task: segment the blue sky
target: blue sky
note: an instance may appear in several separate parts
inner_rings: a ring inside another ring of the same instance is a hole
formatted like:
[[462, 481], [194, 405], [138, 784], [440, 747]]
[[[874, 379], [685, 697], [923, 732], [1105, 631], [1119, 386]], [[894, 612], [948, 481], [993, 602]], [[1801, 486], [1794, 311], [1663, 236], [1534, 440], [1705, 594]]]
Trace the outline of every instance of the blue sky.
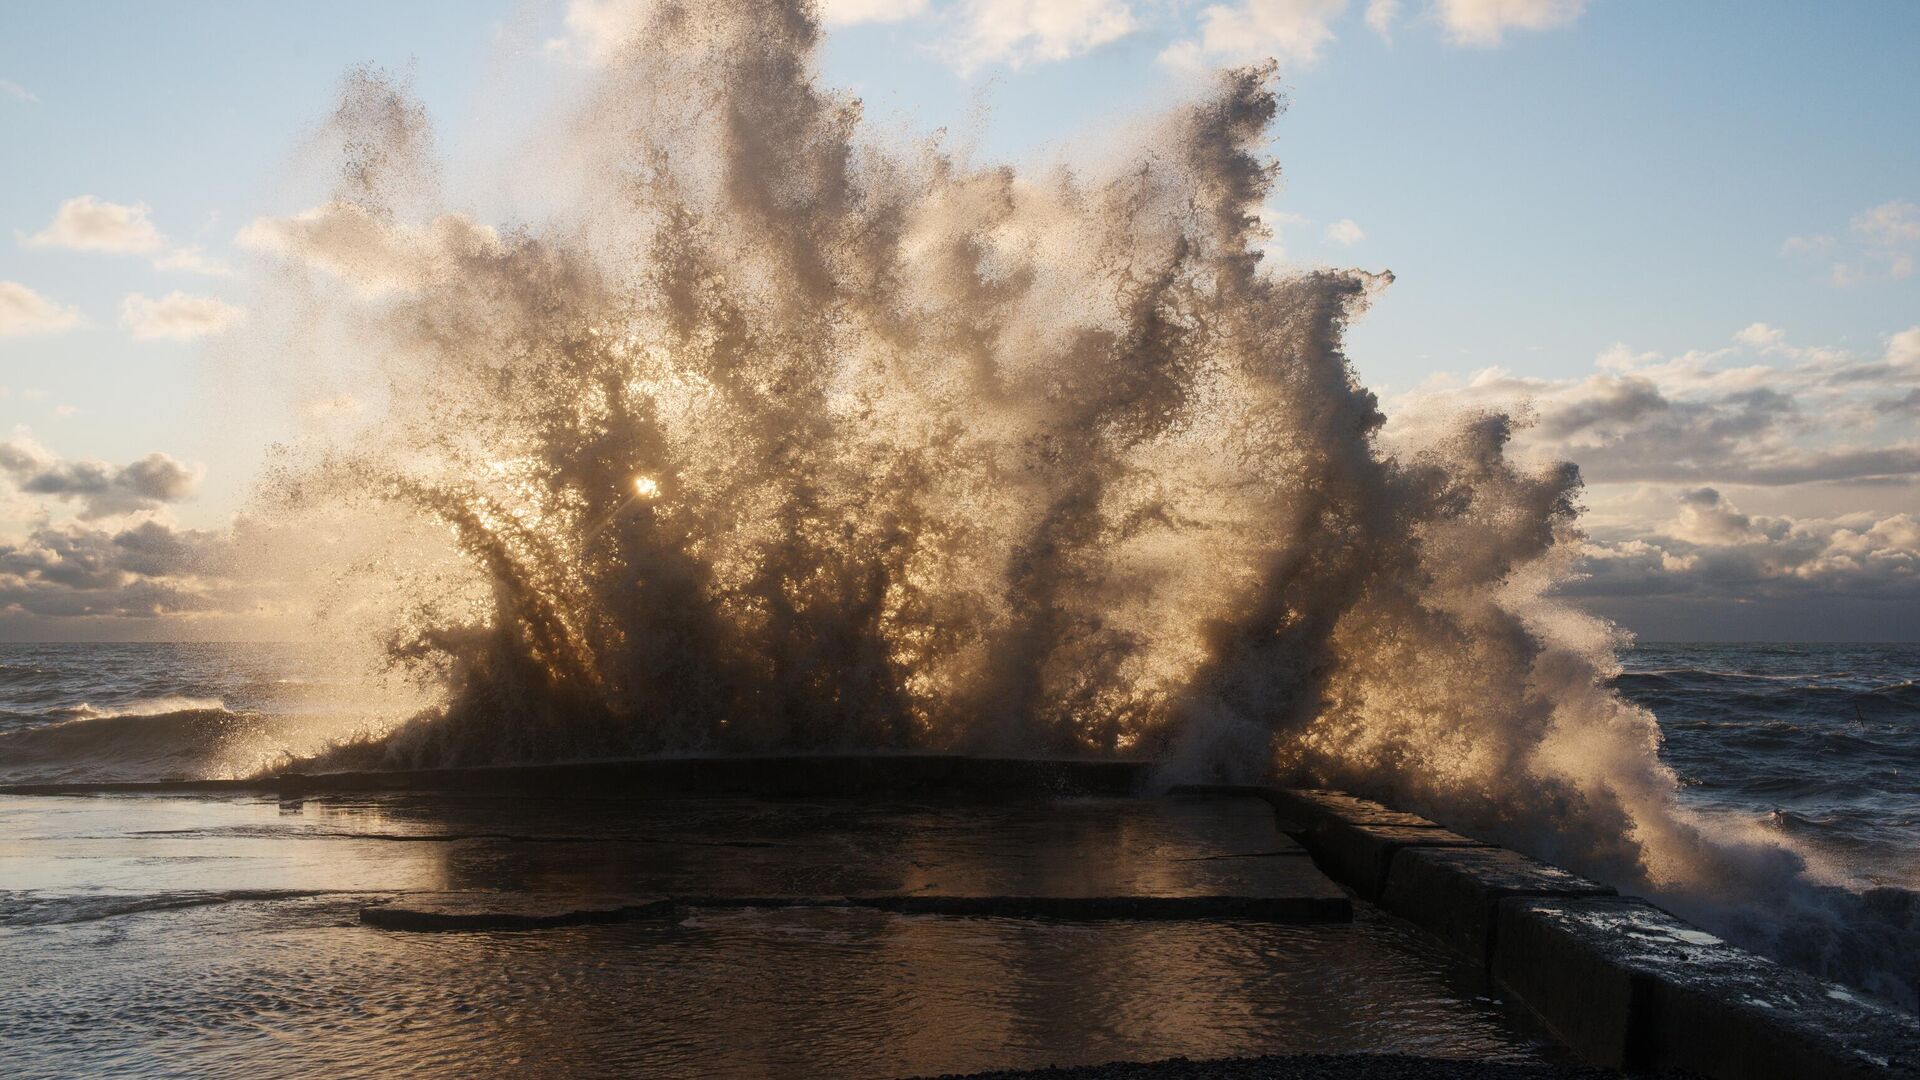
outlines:
[[[1915, 407], [1899, 404], [1920, 382], [1920, 158], [1919, 5], [1528, 0], [1247, 0], [1211, 5], [1112, 0], [840, 0], [829, 6], [823, 80], [858, 92], [875, 127], [974, 132], [981, 156], [1027, 162], [1094, 152], [1107, 134], [1185, 94], [1205, 67], [1267, 54], [1279, 58], [1291, 105], [1273, 135], [1285, 185], [1269, 206], [1287, 262], [1391, 269], [1398, 280], [1349, 337], [1356, 366], [1394, 412], [1422, 404], [1530, 401], [1546, 421], [1522, 449], [1574, 457], [1588, 472], [1596, 549], [1589, 602], [1653, 636], [1711, 636], [1717, 611], [1771, 612], [1765, 636], [1920, 636], [1920, 541], [1906, 535], [1919, 506]], [[13, 493], [0, 498], [0, 527], [28, 578], [35, 533], [83, 518], [104, 530], [155, 520], [170, 529], [218, 531], [240, 506], [282, 419], [234, 406], [222, 382], [274, 359], [221, 349], [257, 287], [235, 235], [256, 217], [296, 213], [322, 196], [302, 155], [351, 66], [369, 62], [406, 72], [437, 123], [453, 202], [482, 220], [513, 220], [526, 198], [485, 164], [511, 156], [541, 117], [541, 103], [579, 86], [595, 17], [617, 17], [618, 0], [555, 2], [44, 4], [0, 3], [0, 291], [0, 434], [14, 433]], [[89, 461], [116, 496], [102, 501], [39, 477]], [[1644, 384], [1662, 405], [1572, 424]], [[1789, 402], [1745, 427], [1758, 388]]]

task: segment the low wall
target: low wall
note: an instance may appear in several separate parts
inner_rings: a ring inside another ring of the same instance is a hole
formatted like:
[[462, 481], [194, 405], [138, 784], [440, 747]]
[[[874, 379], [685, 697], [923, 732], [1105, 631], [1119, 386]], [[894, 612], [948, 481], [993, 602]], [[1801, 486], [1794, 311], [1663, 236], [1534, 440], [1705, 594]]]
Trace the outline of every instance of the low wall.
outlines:
[[1720, 1080], [1920, 1077], [1920, 1022], [1861, 998], [1845, 989], [1737, 948], [1647, 903], [1536, 860], [1452, 832], [1431, 821], [1340, 792], [1247, 787], [1274, 805], [1283, 829], [1306, 846], [1322, 869], [1366, 900], [1433, 933], [1485, 972], [1496, 987], [1525, 1006], [1587, 1062], [1630, 1071], [1675, 1070]]
[[1145, 791], [1153, 766], [1149, 762], [1106, 759], [1078, 760], [974, 757], [955, 755], [898, 753], [659, 758], [439, 769], [285, 774], [240, 780], [189, 780], [141, 782], [39, 783], [0, 785], [0, 794], [65, 795], [120, 793], [264, 793], [296, 798], [308, 794], [392, 791], [449, 792], [546, 796], [753, 795], [761, 796], [982, 795], [1131, 795]]
[[1112, 760], [1049, 760], [910, 754], [850, 754], [667, 758], [450, 769], [280, 775], [273, 783], [282, 796], [376, 790], [459, 791], [506, 794], [715, 795], [798, 796], [908, 794], [1078, 794], [1125, 795], [1143, 791], [1151, 770], [1150, 763]]

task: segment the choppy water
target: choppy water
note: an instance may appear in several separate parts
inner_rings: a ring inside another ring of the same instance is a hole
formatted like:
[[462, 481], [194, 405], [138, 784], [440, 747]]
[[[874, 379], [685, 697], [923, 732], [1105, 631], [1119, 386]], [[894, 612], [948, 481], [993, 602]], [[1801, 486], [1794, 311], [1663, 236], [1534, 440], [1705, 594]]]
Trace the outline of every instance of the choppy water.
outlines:
[[[1654, 711], [1666, 739], [1662, 755], [1681, 777], [1685, 799], [1695, 807], [1762, 825], [1801, 842], [1861, 883], [1920, 886], [1920, 644], [1643, 644], [1627, 652], [1618, 686], [1628, 698]], [[350, 703], [356, 684], [331, 674], [310, 649], [278, 645], [116, 644], [0, 644], [0, 782], [126, 780], [243, 776], [363, 726], [387, 721]]]
[[126, 781], [241, 777], [270, 769], [286, 758], [383, 722], [382, 705], [365, 698], [360, 680], [342, 677], [312, 647], [272, 644], [110, 643], [0, 644], [0, 783]]
[[1648, 644], [1627, 651], [1619, 689], [1658, 716], [1665, 741], [1663, 756], [1681, 777], [1685, 801], [1702, 808], [1758, 821], [1805, 844], [1860, 881], [1912, 887], [1920, 883], [1920, 644]]

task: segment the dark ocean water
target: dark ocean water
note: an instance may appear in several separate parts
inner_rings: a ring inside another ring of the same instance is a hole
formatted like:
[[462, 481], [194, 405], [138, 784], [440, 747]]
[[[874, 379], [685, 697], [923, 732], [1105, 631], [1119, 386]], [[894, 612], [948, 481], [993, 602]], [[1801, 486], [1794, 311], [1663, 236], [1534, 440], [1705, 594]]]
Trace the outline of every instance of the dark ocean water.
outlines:
[[[1648, 644], [1636, 646], [1624, 658], [1621, 692], [1655, 712], [1666, 735], [1665, 758], [1683, 780], [1685, 798], [1702, 809], [1759, 821], [1808, 845], [1863, 882], [1920, 885], [1920, 645]], [[0, 782], [157, 779], [245, 775], [271, 766], [288, 754], [303, 754], [371, 719], [376, 707], [307, 648], [276, 645], [132, 644], [0, 644]]]
[[1806, 845], [1860, 881], [1909, 887], [1920, 885], [1920, 644], [1642, 644], [1626, 654], [1619, 689], [1658, 717], [1665, 739], [1663, 757], [1682, 779], [1684, 798], [1701, 809], [1758, 820]]
[[183, 779], [246, 776], [274, 766], [287, 755], [308, 752], [367, 723], [379, 710], [308, 647], [272, 644], [112, 643], [0, 644], [0, 783]]

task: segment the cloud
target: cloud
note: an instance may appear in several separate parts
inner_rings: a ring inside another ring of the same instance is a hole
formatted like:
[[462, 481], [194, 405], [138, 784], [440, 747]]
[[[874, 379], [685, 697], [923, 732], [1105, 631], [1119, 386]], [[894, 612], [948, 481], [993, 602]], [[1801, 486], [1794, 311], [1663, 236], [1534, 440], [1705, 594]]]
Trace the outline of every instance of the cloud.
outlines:
[[962, 73], [985, 65], [998, 64], [1017, 67], [1032, 63], [1066, 60], [1128, 36], [1139, 26], [1128, 4], [1119, 0], [965, 0], [958, 8], [960, 35], [948, 53]]
[[1325, 46], [1336, 38], [1331, 24], [1346, 11], [1348, 0], [1245, 0], [1238, 4], [1215, 4], [1202, 10], [1197, 38], [1178, 41], [1161, 53], [1161, 62], [1180, 70], [1194, 70], [1209, 64], [1243, 63], [1272, 56], [1290, 67], [1303, 68], [1316, 64]]
[[332, 202], [286, 218], [258, 218], [239, 231], [234, 242], [245, 248], [274, 254], [316, 268], [369, 294], [416, 288], [446, 275], [463, 259], [478, 257], [497, 249], [499, 242], [496, 231], [457, 213], [444, 214], [421, 226], [407, 226], [378, 216], [353, 203]]
[[1391, 42], [1392, 30], [1402, 15], [1400, 0], [1370, 0], [1365, 11], [1364, 19], [1369, 29], [1384, 40]]
[[652, 4], [651, 0], [569, 0], [563, 18], [567, 36], [550, 40], [545, 44], [548, 54], [566, 60], [591, 64], [603, 64], [612, 58], [640, 27]]
[[1904, 200], [1894, 200], [1872, 208], [1857, 215], [1850, 222], [1851, 231], [1870, 244], [1893, 247], [1920, 244], [1920, 206]]
[[194, 497], [204, 471], [157, 451], [126, 465], [117, 467], [94, 459], [62, 460], [32, 439], [23, 429], [0, 443], [0, 475], [5, 475], [20, 492], [50, 497], [62, 503], [77, 503], [81, 520], [91, 520], [154, 509]]
[[25, 241], [31, 246], [64, 248], [81, 251], [146, 254], [164, 248], [165, 238], [148, 218], [148, 208], [143, 204], [126, 205], [103, 201], [88, 194], [63, 201], [49, 226]]
[[1784, 341], [1784, 331], [1761, 322], [1755, 322], [1734, 335], [1736, 341], [1751, 348], [1762, 351], [1781, 346]]
[[199, 246], [168, 248], [166, 237], [149, 218], [146, 204], [118, 204], [83, 195], [63, 201], [49, 225], [24, 241], [27, 245], [100, 253], [146, 255], [159, 270], [179, 270], [223, 277], [231, 272], [225, 264], [206, 255]]
[[1666, 357], [1616, 346], [1599, 356], [1594, 373], [1563, 379], [1523, 378], [1497, 367], [1467, 377], [1438, 376], [1391, 404], [1388, 437], [1416, 444], [1436, 432], [1444, 417], [1495, 409], [1530, 416], [1533, 422], [1516, 436], [1515, 449], [1534, 458], [1574, 461], [1590, 483], [1781, 486], [1862, 482], [1920, 485], [1920, 439], [1906, 405], [1920, 376], [1920, 326], [1891, 335], [1879, 356], [1859, 356], [1842, 349], [1795, 345], [1779, 327], [1757, 322], [1735, 333], [1732, 345]]
[[33, 104], [38, 104], [40, 99], [36, 94], [20, 84], [10, 80], [0, 79], [0, 93], [24, 103]]
[[1583, 553], [1584, 578], [1563, 588], [1567, 595], [1590, 598], [1660, 597], [1745, 605], [1818, 602], [1849, 598], [1908, 607], [1920, 599], [1920, 523], [1910, 513], [1799, 517], [1748, 515], [1719, 491], [1708, 488], [1681, 493], [1672, 516], [1648, 526], [1622, 530], [1589, 541]]
[[1502, 44], [1508, 30], [1543, 30], [1569, 25], [1581, 16], [1586, 6], [1586, 0], [1435, 0], [1434, 11], [1448, 39], [1455, 44], [1477, 47], [1496, 47]]
[[1270, 238], [1261, 248], [1263, 256], [1272, 263], [1284, 262], [1287, 258], [1285, 246], [1285, 230], [1291, 227], [1309, 224], [1309, 219], [1303, 215], [1278, 209], [1269, 205], [1262, 205], [1255, 210], [1255, 214], [1260, 223], [1270, 234]]
[[238, 607], [219, 571], [231, 542], [221, 534], [180, 528], [155, 519], [114, 527], [104, 527], [76, 522], [38, 526], [18, 542], [0, 543], [0, 614], [11, 620], [26, 616], [59, 618], [156, 617]]
[[1809, 236], [1790, 236], [1782, 243], [1781, 252], [1782, 256], [1792, 256], [1822, 253], [1831, 250], [1836, 244], [1835, 238], [1827, 233]]
[[[568, 0], [562, 19], [565, 35], [544, 42], [546, 54], [565, 61], [587, 65], [605, 65], [643, 28], [657, 0]], [[930, 10], [930, 0], [820, 0], [820, 21], [829, 26], [898, 22], [924, 15]]]
[[191, 295], [176, 291], [156, 301], [138, 293], [125, 296], [121, 306], [121, 320], [136, 340], [164, 340], [185, 341], [223, 332], [244, 318], [244, 310], [214, 297]]
[[1920, 375], [1920, 325], [1899, 332], [1890, 336], [1885, 350], [1884, 361], [1887, 365], [1897, 368], [1913, 368], [1916, 375]]
[[1364, 240], [1366, 235], [1359, 225], [1351, 219], [1341, 219], [1327, 226], [1326, 236], [1329, 241], [1345, 246], [1350, 246]]
[[1827, 268], [1827, 278], [1834, 287], [1847, 287], [1875, 281], [1907, 279], [1914, 274], [1920, 251], [1920, 205], [1897, 198], [1857, 213], [1850, 219], [1846, 233], [1850, 242], [1844, 243], [1831, 234], [1788, 237], [1781, 246], [1782, 257], [1822, 258], [1839, 255]]
[[221, 277], [231, 276], [233, 271], [225, 261], [207, 255], [202, 248], [195, 244], [174, 249], [154, 259], [153, 265], [159, 270], [175, 270]]
[[926, 13], [929, 6], [928, 0], [822, 0], [821, 11], [823, 21], [830, 25], [849, 25], [863, 23], [885, 23], [903, 21]]
[[1753, 518], [1738, 512], [1716, 489], [1704, 487], [1687, 491], [1679, 496], [1680, 510], [1672, 530], [1674, 536], [1697, 545], [1726, 545], [1759, 541], [1778, 537], [1778, 530], [1770, 531], [1756, 526]]
[[82, 320], [77, 308], [63, 306], [17, 282], [0, 281], [0, 338], [56, 333], [79, 325]]

